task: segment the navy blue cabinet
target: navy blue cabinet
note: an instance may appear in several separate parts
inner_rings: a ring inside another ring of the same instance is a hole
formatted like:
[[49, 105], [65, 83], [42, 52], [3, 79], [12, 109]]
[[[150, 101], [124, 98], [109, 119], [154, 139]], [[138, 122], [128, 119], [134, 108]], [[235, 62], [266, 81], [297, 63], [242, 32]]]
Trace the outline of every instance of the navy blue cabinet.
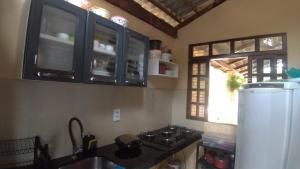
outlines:
[[80, 82], [82, 78], [82, 58], [84, 50], [84, 41], [86, 17], [86, 13], [85, 11], [62, 0], [32, 0], [28, 23], [27, 34], [23, 65], [23, 78], [35, 80], [50, 80], [61, 81]]
[[125, 55], [121, 58], [123, 58], [122, 69], [122, 84], [124, 85], [143, 86], [147, 86], [147, 72], [148, 58], [149, 38], [129, 29], [125, 29], [124, 49], [123, 54]]
[[88, 15], [87, 24], [85, 52], [84, 61], [84, 82], [89, 83], [120, 84], [120, 80], [121, 63], [123, 55], [124, 28], [119, 25], [101, 17], [90, 12]]
[[23, 78], [35, 80], [47, 80], [101, 84], [135, 86], [147, 86], [147, 75], [148, 47], [149, 39], [145, 36], [117, 24], [93, 13], [85, 11], [73, 5], [61, 0], [32, 0], [29, 19], [23, 66]]

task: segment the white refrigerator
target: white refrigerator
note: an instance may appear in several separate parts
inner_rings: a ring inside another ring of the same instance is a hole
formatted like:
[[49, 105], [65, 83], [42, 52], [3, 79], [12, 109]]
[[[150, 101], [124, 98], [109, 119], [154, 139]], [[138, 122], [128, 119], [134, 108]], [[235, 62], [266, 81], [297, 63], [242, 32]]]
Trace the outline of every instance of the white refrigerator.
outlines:
[[235, 169], [300, 169], [300, 86], [299, 82], [294, 82], [289, 81], [285, 82], [274, 82], [247, 84], [239, 91], [239, 107], [237, 132]]

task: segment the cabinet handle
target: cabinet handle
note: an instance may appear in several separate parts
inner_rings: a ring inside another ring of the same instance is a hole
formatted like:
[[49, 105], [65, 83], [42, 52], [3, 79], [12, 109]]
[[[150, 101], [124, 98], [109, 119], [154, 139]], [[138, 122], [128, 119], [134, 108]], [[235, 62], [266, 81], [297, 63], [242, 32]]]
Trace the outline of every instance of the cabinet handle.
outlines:
[[34, 63], [36, 66], [37, 62], [37, 54], [35, 54], [34, 59]]
[[74, 81], [75, 77], [74, 75], [62, 75], [54, 73], [44, 72], [38, 72], [35, 74], [39, 77], [43, 77], [54, 78], [58, 78], [73, 79]]

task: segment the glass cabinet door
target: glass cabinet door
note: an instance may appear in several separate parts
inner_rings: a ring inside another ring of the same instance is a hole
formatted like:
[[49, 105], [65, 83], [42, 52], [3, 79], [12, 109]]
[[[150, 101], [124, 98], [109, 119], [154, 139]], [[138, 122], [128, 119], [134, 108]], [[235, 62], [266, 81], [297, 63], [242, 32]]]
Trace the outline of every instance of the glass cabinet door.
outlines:
[[126, 30], [125, 45], [126, 45], [124, 50], [125, 54], [124, 61], [123, 63], [125, 67], [125, 76], [124, 74], [125, 80], [124, 78], [125, 85], [129, 85], [146, 86], [147, 78], [147, 64], [148, 56], [147, 58], [148, 51], [148, 47], [149, 39], [146, 37], [131, 30]]
[[86, 35], [87, 39], [86, 50], [87, 48], [85, 59], [85, 73], [84, 78], [86, 82], [97, 83], [110, 83], [117, 84], [119, 80], [118, 79], [118, 75], [119, 71], [118, 62], [121, 59], [122, 52], [123, 28], [120, 26], [92, 13], [89, 13], [88, 18], [88, 30]]
[[29, 21], [26, 46], [27, 52], [25, 58], [27, 61], [25, 66], [25, 78], [44, 79], [48, 80], [71, 81], [79, 81], [81, 77], [81, 73], [79, 73], [80, 64], [83, 51], [83, 41], [85, 17], [84, 11], [79, 8], [65, 2], [57, 0], [49, 0], [43, 1], [33, 0], [31, 10]]
[[37, 58], [37, 67], [43, 69], [63, 71], [71, 72], [73, 70], [74, 42], [75, 38], [76, 20], [76, 16], [70, 13], [48, 5], [44, 5], [43, 9], [39, 42]]

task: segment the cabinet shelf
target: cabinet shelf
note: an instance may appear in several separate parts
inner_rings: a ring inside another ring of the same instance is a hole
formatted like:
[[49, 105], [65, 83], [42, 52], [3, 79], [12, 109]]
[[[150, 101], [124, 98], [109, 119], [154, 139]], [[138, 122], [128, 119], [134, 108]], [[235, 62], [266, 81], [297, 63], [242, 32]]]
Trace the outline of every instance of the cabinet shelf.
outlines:
[[[153, 59], [149, 59], [148, 66], [148, 75], [151, 76], [159, 77], [172, 78], [178, 78], [178, 72], [179, 68], [178, 64], [171, 62], [170, 62], [155, 58], [151, 58]], [[160, 64], [164, 64], [169, 68], [167, 69], [173, 72], [170, 74], [161, 74], [159, 71]]]
[[94, 47], [93, 51], [97, 53], [99, 53], [107, 55], [114, 56], [116, 55], [116, 52], [114, 51], [109, 51], [102, 48], [96, 48]]
[[61, 39], [57, 37], [42, 33], [40, 34], [40, 38], [41, 38], [45, 40], [48, 40], [54, 42], [64, 44], [71, 46], [75, 45], [74, 44], [74, 42], [66, 40]]

